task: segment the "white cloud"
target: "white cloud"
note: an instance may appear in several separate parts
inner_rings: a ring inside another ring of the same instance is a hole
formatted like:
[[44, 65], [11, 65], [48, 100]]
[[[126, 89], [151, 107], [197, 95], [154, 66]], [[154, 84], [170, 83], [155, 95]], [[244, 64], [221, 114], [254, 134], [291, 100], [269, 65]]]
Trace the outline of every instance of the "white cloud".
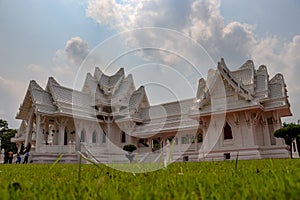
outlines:
[[41, 75], [45, 74], [49, 74], [49, 70], [46, 69], [36, 64], [30, 64], [28, 67], [29, 70], [37, 74], [41, 74]]
[[81, 38], [79, 37], [73, 37], [67, 41], [65, 46], [63, 50], [61, 49], [57, 50], [53, 59], [53, 62], [54, 66], [51, 70], [51, 73], [55, 75], [53, 76], [66, 77], [74, 77], [78, 68], [83, 62], [86, 58], [90, 52], [90, 50], [87, 42]]
[[66, 56], [70, 62], [78, 66], [79, 66], [86, 57], [88, 54], [90, 50], [89, 49], [87, 42], [83, 40], [79, 37], [74, 37], [72, 38], [66, 42], [66, 46], [65, 47], [64, 52], [66, 55]]
[[277, 73], [283, 73], [285, 76], [286, 82], [291, 82], [292, 88], [297, 88], [299, 87], [297, 83], [298, 77], [297, 77], [300, 73], [300, 69], [297, 64], [300, 63], [300, 54], [298, 53], [300, 50], [300, 34], [293, 37], [292, 41], [287, 42], [283, 43], [278, 38], [274, 36], [272, 37], [270, 36], [264, 39], [256, 46], [252, 52], [252, 56], [254, 61], [258, 64], [266, 64], [271, 75], [275, 75]]
[[74, 81], [74, 77], [78, 68], [81, 64], [88, 54], [90, 50], [88, 46], [88, 43], [79, 37], [73, 37], [66, 42], [64, 49], [58, 49], [55, 53], [52, 59], [52, 63], [51, 63], [50, 67], [37, 65], [38, 64], [31, 64], [27, 67], [33, 74], [36, 78], [34, 79], [44, 88], [50, 75], [56, 78], [58, 82], [59, 82], [63, 85], [71, 87]]
[[1, 89], [7, 90], [6, 91], [6, 92], [2, 94], [8, 94], [13, 97], [16, 98], [16, 97], [19, 98], [21, 93], [22, 95], [26, 89], [27, 84], [22, 81], [9, 79], [4, 78], [0, 76], [0, 85]]
[[19, 104], [22, 103], [24, 95], [25, 95], [28, 84], [27, 82], [5, 78], [4, 78], [0, 76], [0, 89], [2, 106], [0, 114], [0, 118], [2, 118], [10, 122], [9, 125], [11, 127], [16, 128], [19, 126], [19, 122], [15, 121], [15, 114], [17, 113]]
[[[220, 13], [220, 0], [214, 0], [210, 1], [202, 0], [189, 1], [159, 0], [150, 1], [148, 0], [129, 0], [113, 1], [115, 0], [102, 1], [90, 0], [86, 11], [87, 15], [92, 18], [101, 25], [106, 25], [120, 32], [137, 28], [148, 27], [156, 27], [169, 28], [185, 34], [191, 37], [204, 47], [215, 60], [225, 57], [227, 60], [235, 65], [239, 64], [245, 60], [250, 58], [251, 52], [256, 42], [253, 32], [255, 26], [237, 22], [232, 22], [226, 25], [223, 18]], [[135, 41], [139, 45], [147, 43], [165, 48], [171, 45], [167, 40], [163, 42], [157, 37], [163, 37], [160, 35], [145, 34], [135, 35], [126, 38], [126, 40]], [[180, 46], [180, 43], [174, 44], [173, 40], [173, 44], [178, 49], [187, 48], [184, 46]]]
[[287, 85], [288, 95], [290, 96], [290, 100], [294, 117], [288, 120], [296, 122], [300, 117], [300, 106], [298, 102], [300, 98], [300, 91], [299, 78], [300, 70], [299, 66], [300, 60], [300, 53], [299, 55], [300, 47], [300, 35], [295, 35], [291, 41], [283, 43], [276, 37], [268, 37], [261, 41], [253, 51], [253, 58], [257, 64], [263, 64], [267, 65], [269, 72], [272, 76], [277, 73], [281, 73], [284, 75], [285, 81]]
[[[55, 53], [55, 55], [52, 60], [55, 67], [55, 71], [59, 71], [68, 74], [72, 68], [75, 68], [81, 65], [81, 64], [87, 56], [89, 54], [90, 50], [87, 42], [79, 37], [73, 37], [67, 41], [65, 45], [64, 49], [58, 49]], [[57, 69], [59, 68], [64, 68], [61, 70]]]
[[[33, 64], [28, 65], [27, 68], [31, 73], [31, 79], [34, 79], [41, 87], [45, 88], [49, 76], [53, 76], [60, 83], [65, 86], [72, 87], [74, 77], [76, 73], [77, 68], [85, 58], [89, 52], [88, 43], [79, 37], [74, 37], [67, 41], [64, 49], [60, 49], [56, 51], [53, 57], [50, 67]], [[29, 84], [29, 80], [23, 81], [4, 78], [0, 76], [0, 94], [6, 94], [1, 97], [1, 102], [6, 102], [6, 104], [0, 111], [0, 118], [4, 118], [10, 122], [10, 126], [18, 129], [19, 122], [15, 120], [15, 116], [18, 111], [18, 107], [15, 106], [18, 105], [22, 102], [26, 92]]]
[[220, 2], [215, 0], [211, 1], [203, 1], [199, 0], [191, 3], [191, 12], [189, 16], [188, 16], [190, 23], [185, 27], [185, 31], [189, 33], [191, 37], [197, 40], [207, 40], [211, 38], [216, 36], [221, 37], [221, 31], [224, 25], [224, 21], [222, 16], [220, 14]]
[[[214, 0], [210, 1], [202, 0], [173, 1], [169, 0], [122, 0], [118, 1], [112, 0], [103, 1], [89, 0], [88, 3], [86, 14], [101, 25], [107, 25], [118, 32], [145, 27], [160, 27], [173, 29], [183, 33], [191, 37], [203, 46], [213, 58], [216, 62], [223, 56], [230, 68], [234, 68], [246, 61], [248, 59], [253, 59], [257, 67], [262, 64], [267, 65], [269, 71], [272, 76], [279, 72], [284, 74], [288, 87], [290, 98], [295, 115], [294, 119], [300, 118], [300, 106], [297, 105], [297, 100], [300, 96], [298, 76], [300, 73], [300, 68], [297, 66], [300, 61], [300, 35], [293, 36], [293, 40], [285, 43], [279, 40], [276, 36], [270, 35], [261, 38], [255, 34], [255, 26], [237, 21], [233, 21], [226, 24], [223, 17], [220, 13], [220, 0]], [[172, 38], [165, 40], [159, 39], [160, 37], [165, 39], [162, 35], [149, 33], [147, 34], [136, 34], [126, 38], [126, 41], [133, 41], [137, 45], [143, 46], [152, 44], [163, 48], [180, 49], [187, 48], [178, 41], [172, 43]], [[175, 60], [172, 56], [167, 56], [162, 53], [160, 60], [168, 64]]]
[[35, 64], [31, 64], [27, 66], [28, 70], [31, 72], [32, 76], [32, 79], [34, 76], [34, 80], [38, 82], [39, 83], [41, 87], [45, 87], [47, 79], [48, 79], [49, 74], [51, 74], [51, 70], [42, 66]]

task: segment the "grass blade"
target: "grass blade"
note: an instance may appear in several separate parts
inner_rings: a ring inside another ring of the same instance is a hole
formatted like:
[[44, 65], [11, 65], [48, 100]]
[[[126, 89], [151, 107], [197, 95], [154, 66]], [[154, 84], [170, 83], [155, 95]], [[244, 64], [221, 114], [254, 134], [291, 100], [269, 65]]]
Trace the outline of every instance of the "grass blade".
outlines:
[[50, 165], [49, 171], [52, 170], [55, 165], [60, 161], [63, 156], [63, 154], [61, 154], [51, 166]]

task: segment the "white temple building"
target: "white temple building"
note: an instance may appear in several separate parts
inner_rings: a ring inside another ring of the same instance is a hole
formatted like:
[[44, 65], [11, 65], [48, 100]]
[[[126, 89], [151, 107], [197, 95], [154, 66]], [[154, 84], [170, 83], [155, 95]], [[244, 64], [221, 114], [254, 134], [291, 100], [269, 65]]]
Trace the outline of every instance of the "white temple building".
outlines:
[[173, 161], [229, 160], [238, 158], [242, 159], [289, 158], [289, 149], [282, 139], [273, 137], [273, 132], [281, 127], [281, 117], [292, 116], [285, 83], [282, 73], [269, 78], [267, 67], [263, 65], [256, 70], [252, 61], [248, 61], [235, 71], [230, 70], [222, 58], [215, 70], [209, 70], [207, 80], [199, 79], [198, 90], [195, 98], [153, 106], [149, 104], [146, 92], [143, 86], [136, 89], [131, 74], [125, 76], [123, 67], [112, 76], [105, 75], [100, 69], [96, 67], [93, 75], [88, 72], [81, 92], [60, 85], [53, 77], [49, 78], [46, 88], [40, 87], [36, 81], [31, 80], [24, 99], [15, 118], [22, 120], [21, 125], [13, 141], [20, 147], [21, 143], [25, 144], [32, 143], [31, 158], [32, 163], [47, 163], [54, 162], [61, 153], [63, 156], [61, 162], [70, 163], [78, 162], [79, 152], [100, 163], [128, 162], [123, 146], [127, 144], [134, 144], [137, 148], [135, 155], [136, 162], [157, 162], [166, 157]]

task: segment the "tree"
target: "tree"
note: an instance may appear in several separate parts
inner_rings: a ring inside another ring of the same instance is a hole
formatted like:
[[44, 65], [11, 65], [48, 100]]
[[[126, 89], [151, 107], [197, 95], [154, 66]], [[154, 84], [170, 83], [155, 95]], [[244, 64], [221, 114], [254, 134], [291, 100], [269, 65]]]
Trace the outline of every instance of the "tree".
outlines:
[[0, 134], [1, 134], [8, 129], [8, 125], [7, 121], [6, 121], [2, 119], [0, 119]]
[[17, 130], [15, 129], [10, 129], [9, 130], [7, 121], [0, 119], [0, 131], [1, 147], [0, 149], [5, 149], [6, 151], [11, 149], [15, 154], [17, 152], [17, 148], [15, 143], [13, 143], [10, 141], [12, 137], [14, 137], [17, 132]]
[[130, 153], [136, 150], [138, 148], [134, 145], [132, 144], [128, 144], [124, 146], [123, 149], [124, 150], [130, 152]]
[[288, 124], [284, 123], [282, 128], [275, 131], [274, 134], [275, 137], [279, 137], [284, 139], [286, 144], [290, 147], [290, 155], [292, 159], [292, 142], [298, 137], [300, 137], [300, 125], [292, 123]]
[[129, 159], [130, 163], [132, 163], [134, 156], [135, 155], [131, 153], [137, 149], [138, 148], [134, 145], [132, 144], [128, 144], [124, 146], [123, 145], [123, 150], [127, 151], [129, 153], [125, 156]]

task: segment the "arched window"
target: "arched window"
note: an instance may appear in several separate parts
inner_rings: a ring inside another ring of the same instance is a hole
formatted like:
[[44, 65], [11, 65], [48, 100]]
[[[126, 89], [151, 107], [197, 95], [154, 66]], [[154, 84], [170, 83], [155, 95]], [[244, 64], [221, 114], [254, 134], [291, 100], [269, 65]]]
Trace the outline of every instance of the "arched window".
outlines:
[[224, 140], [226, 140], [233, 139], [232, 130], [229, 124], [226, 122], [226, 123], [223, 130], [224, 134]]
[[97, 133], [95, 129], [92, 135], [92, 143], [97, 143]]
[[102, 138], [102, 143], [106, 143], [106, 135], [105, 131], [103, 131]]
[[126, 143], [126, 134], [123, 130], [121, 133], [121, 143]]
[[81, 142], [85, 142], [86, 138], [85, 139], [86, 133], [84, 128], [81, 132], [80, 139]]

